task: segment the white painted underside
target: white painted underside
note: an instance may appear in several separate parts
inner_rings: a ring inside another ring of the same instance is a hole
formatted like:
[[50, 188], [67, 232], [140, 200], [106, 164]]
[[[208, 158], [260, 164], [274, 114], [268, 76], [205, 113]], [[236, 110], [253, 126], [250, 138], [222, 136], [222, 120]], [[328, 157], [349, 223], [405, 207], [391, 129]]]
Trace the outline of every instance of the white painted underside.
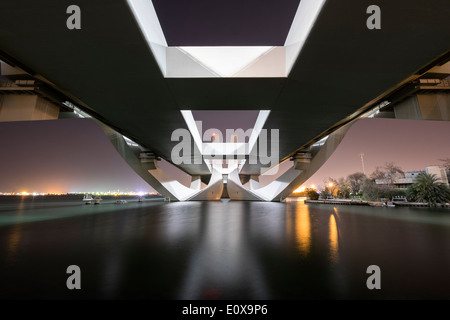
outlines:
[[171, 177], [161, 168], [158, 168], [153, 170], [149, 170], [149, 173], [159, 181], [165, 189], [167, 189], [176, 199], [180, 201], [195, 200], [219, 200], [222, 194], [223, 189], [223, 185], [222, 174], [216, 170], [212, 170], [211, 178], [209, 184], [200, 189], [198, 188], [191, 188], [185, 186], [175, 179]]
[[168, 78], [221, 77], [287, 77], [299, 55], [304, 44], [326, 0], [301, 0], [283, 47], [259, 46], [248, 46], [232, 47], [228, 46], [200, 47], [168, 47], [153, 4], [151, 0], [127, 0], [130, 7], [164, 76]]
[[263, 187], [259, 188], [258, 187], [254, 188], [250, 185], [244, 186], [239, 179], [238, 170], [235, 170], [229, 173], [228, 178], [228, 186], [230, 198], [237, 200], [255, 200], [272, 201], [277, 198], [280, 193], [284, 190], [301, 174], [302, 170], [296, 170], [293, 166], [290, 168], [280, 176], [267, 185]]
[[[264, 125], [270, 114], [270, 110], [260, 110], [250, 135], [248, 143], [239, 143], [222, 142], [204, 143], [199, 128], [194, 118], [191, 110], [181, 110], [182, 115], [193, 138], [196, 145], [202, 156], [212, 159], [222, 159], [222, 157], [229, 157], [230, 159], [236, 156], [248, 156], [255, 146], [259, 135], [264, 126]], [[224, 174], [230, 172], [230, 170], [217, 167], [215, 169]], [[207, 161], [208, 168], [212, 171], [213, 166], [211, 161]], [[233, 161], [228, 161], [228, 166], [229, 164], [231, 169], [234, 165]], [[242, 167], [243, 163], [239, 163], [236, 167], [240, 170]]]
[[206, 46], [202, 47], [177, 47], [195, 59], [201, 64], [220, 75], [222, 77], [231, 77], [248, 65], [272, 49], [274, 47], [266, 46], [261, 47], [253, 46], [219, 46], [209, 47]]

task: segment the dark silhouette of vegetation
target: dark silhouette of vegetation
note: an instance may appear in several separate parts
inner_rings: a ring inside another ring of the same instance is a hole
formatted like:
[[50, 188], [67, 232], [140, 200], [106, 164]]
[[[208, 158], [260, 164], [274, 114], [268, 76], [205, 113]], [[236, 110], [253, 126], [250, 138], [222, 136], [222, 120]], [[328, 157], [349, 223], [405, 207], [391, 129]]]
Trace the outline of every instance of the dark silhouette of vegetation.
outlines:
[[417, 178], [415, 183], [409, 187], [407, 192], [407, 196], [410, 201], [422, 202], [426, 202], [430, 206], [436, 207], [438, 203], [443, 204], [450, 202], [450, 188], [445, 183], [439, 182], [437, 176], [434, 174], [421, 173]]
[[[450, 202], [450, 187], [446, 184], [440, 182], [436, 175], [423, 173], [419, 174], [414, 182], [407, 190], [396, 188], [394, 183], [396, 179], [404, 177], [404, 171], [392, 162], [388, 162], [382, 167], [377, 167], [369, 178], [364, 174], [360, 172], [353, 173], [344, 178], [335, 179], [331, 178], [324, 180], [324, 186], [320, 193], [320, 199], [326, 199], [332, 197], [346, 199], [357, 197], [367, 201], [379, 201], [383, 199], [391, 199], [397, 196], [406, 196], [408, 201], [413, 202], [425, 202], [432, 206], [437, 206], [437, 204], [444, 204]], [[447, 168], [450, 168], [450, 158], [441, 159]], [[376, 184], [377, 179], [382, 180], [382, 183]]]
[[358, 172], [348, 175], [347, 180], [349, 184], [351, 189], [351, 193], [356, 195], [360, 193], [363, 185], [365, 181], [367, 178], [365, 174], [361, 172]]
[[381, 199], [391, 199], [395, 196], [405, 196], [407, 191], [403, 190], [397, 189], [384, 185], [377, 185], [373, 180], [367, 179], [364, 184], [362, 188], [362, 199], [369, 201], [377, 201]]
[[321, 189], [320, 195], [320, 199], [327, 199], [331, 197], [333, 197], [333, 196], [330, 191], [326, 188], [322, 190]]
[[348, 183], [348, 179], [340, 178], [337, 180], [337, 197], [339, 198], [343, 198], [345, 199], [350, 197], [351, 193], [351, 187], [349, 181]]
[[[324, 181], [324, 187], [320, 194], [320, 199], [326, 199], [331, 196], [343, 199], [346, 199], [356, 197], [360, 197], [364, 200], [376, 201], [384, 198], [391, 199], [395, 196], [402, 196], [406, 195], [406, 191], [395, 188], [394, 181], [404, 175], [404, 171], [392, 162], [388, 162], [382, 167], [377, 167], [369, 179], [363, 172], [358, 172], [348, 175], [346, 179], [342, 178], [337, 179], [329, 178]], [[382, 179], [384, 184], [376, 184], [375, 180]]]
[[319, 194], [316, 190], [312, 189], [308, 189], [310, 188], [306, 189], [306, 193], [308, 198], [312, 200], [318, 200], [319, 198]]

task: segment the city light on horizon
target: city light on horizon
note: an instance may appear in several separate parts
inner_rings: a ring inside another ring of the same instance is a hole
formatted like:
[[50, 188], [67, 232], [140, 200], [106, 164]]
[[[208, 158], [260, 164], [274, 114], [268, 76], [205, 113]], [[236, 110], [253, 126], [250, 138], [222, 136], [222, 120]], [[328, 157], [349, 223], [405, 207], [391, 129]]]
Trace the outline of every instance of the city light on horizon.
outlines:
[[32, 192], [22, 191], [20, 192], [9, 191], [5, 192], [0, 192], [0, 196], [34, 196], [57, 195], [67, 195], [90, 194], [94, 195], [113, 196], [120, 196], [118, 195], [135, 196], [159, 195], [159, 193], [152, 191], [87, 191], [65, 192]]
[[295, 193], [301, 193], [305, 191], [306, 189], [306, 187], [305, 186], [301, 186], [299, 187], [292, 192]]

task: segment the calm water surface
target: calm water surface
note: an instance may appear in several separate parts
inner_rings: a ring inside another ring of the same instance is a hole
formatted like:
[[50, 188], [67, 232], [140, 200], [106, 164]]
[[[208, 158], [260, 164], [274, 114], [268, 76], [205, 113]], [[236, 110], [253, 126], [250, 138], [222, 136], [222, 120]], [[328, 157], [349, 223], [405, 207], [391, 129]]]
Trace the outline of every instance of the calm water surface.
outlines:
[[[231, 201], [207, 202], [168, 203], [146, 200], [143, 204], [131, 199], [127, 204], [118, 205], [112, 200], [104, 200], [101, 205], [84, 205], [79, 198], [20, 197], [12, 198], [2, 197], [0, 201], [0, 298], [79, 299], [450, 299], [450, 210], [421, 208], [380, 208], [355, 206], [308, 205], [300, 203], [235, 202]], [[381, 270], [381, 290], [369, 290], [366, 286], [367, 275], [366, 270], [369, 265], [378, 265]], [[78, 265], [81, 269], [81, 290], [68, 290], [66, 268], [70, 265]]]

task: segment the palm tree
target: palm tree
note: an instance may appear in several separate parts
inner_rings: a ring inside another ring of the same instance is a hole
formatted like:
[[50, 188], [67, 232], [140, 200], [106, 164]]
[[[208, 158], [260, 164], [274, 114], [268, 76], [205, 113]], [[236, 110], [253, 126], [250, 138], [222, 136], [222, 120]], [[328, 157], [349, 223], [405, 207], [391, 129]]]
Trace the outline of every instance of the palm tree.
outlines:
[[435, 206], [439, 203], [444, 204], [450, 201], [450, 188], [445, 183], [439, 182], [437, 176], [434, 174], [421, 173], [417, 178], [415, 183], [409, 187], [408, 192], [408, 198], [412, 198], [410, 199], [421, 202], [427, 202], [431, 206]]

